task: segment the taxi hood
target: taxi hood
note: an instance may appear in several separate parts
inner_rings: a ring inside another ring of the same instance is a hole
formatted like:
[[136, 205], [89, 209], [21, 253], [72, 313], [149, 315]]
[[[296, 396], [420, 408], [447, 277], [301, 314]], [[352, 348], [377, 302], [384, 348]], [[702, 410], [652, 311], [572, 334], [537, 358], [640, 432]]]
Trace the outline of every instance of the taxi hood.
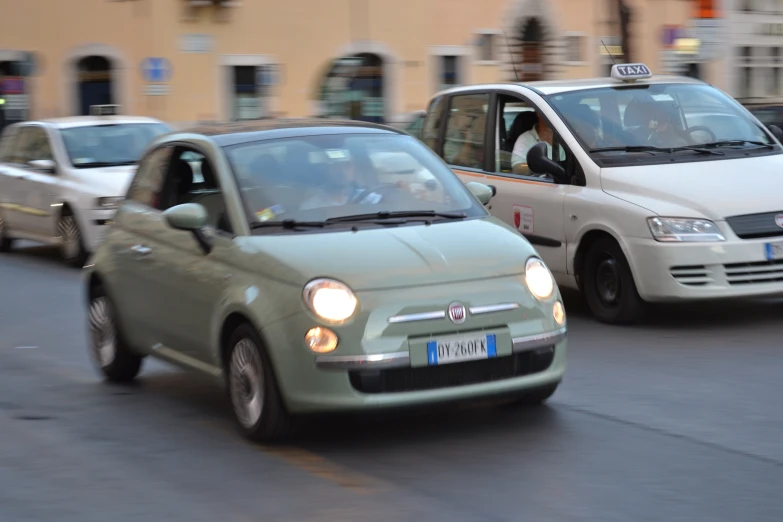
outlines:
[[661, 216], [705, 218], [712, 220], [722, 220], [729, 216], [778, 211], [783, 210], [783, 192], [779, 189], [783, 184], [783, 155], [766, 156], [662, 165], [603, 168], [600, 173], [602, 188], [608, 194], [645, 208]]
[[130, 166], [120, 166], [85, 169], [75, 169], [71, 171], [72, 177], [80, 181], [99, 197], [107, 197], [124, 196], [136, 172], [137, 165]]
[[441, 284], [512, 275], [523, 273], [526, 260], [536, 254], [532, 246], [515, 230], [493, 217], [452, 222], [392, 227], [340, 231], [257, 236], [241, 238], [243, 251], [254, 255], [253, 265], [265, 267], [265, 272], [293, 284], [303, 285], [315, 277], [334, 278], [347, 284], [355, 291], [397, 288], [408, 286]]

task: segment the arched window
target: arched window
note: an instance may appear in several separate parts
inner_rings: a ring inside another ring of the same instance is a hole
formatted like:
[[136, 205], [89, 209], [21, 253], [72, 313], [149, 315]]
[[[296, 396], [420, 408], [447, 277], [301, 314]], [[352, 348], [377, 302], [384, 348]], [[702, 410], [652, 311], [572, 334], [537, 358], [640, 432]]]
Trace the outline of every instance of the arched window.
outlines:
[[105, 57], [92, 55], [82, 58], [76, 62], [80, 104], [80, 114], [85, 115], [90, 114], [90, 106], [95, 105], [106, 105], [114, 103], [112, 90], [112, 85], [113, 77], [111, 60]]

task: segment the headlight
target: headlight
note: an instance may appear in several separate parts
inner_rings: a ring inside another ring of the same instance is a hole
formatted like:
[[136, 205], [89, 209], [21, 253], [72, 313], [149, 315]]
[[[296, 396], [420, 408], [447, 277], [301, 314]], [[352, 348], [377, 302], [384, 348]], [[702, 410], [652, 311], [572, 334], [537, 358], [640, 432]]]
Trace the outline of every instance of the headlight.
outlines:
[[725, 241], [725, 238], [718, 227], [712, 221], [699, 219], [668, 218], [660, 217], [652, 217], [647, 220], [651, 232], [655, 240], [662, 242], [702, 242]]
[[542, 300], [551, 297], [555, 288], [554, 279], [550, 272], [542, 260], [532, 257], [526, 262], [525, 269], [525, 280], [528, 287], [535, 297]]
[[100, 209], [109, 209], [118, 207], [120, 203], [124, 200], [124, 197], [101, 197], [96, 199], [96, 207]]
[[308, 307], [319, 317], [327, 322], [336, 323], [344, 322], [354, 314], [358, 305], [358, 301], [351, 289], [341, 282], [329, 279], [316, 279], [306, 285], [303, 292], [303, 298]]

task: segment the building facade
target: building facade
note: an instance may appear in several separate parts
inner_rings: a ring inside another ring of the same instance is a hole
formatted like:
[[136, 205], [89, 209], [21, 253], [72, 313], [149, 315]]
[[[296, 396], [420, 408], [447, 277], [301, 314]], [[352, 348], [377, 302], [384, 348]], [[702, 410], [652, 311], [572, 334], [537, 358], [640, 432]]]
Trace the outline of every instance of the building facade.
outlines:
[[[424, 108], [429, 97], [440, 89], [459, 84], [500, 81], [577, 78], [606, 75], [613, 61], [623, 61], [615, 0], [305, 0], [284, 3], [267, 0], [26, 0], [22, 2], [0, 0], [4, 14], [0, 21], [0, 78], [7, 119], [56, 117], [88, 113], [90, 105], [120, 104], [124, 113], [152, 116], [181, 125], [193, 122], [251, 119], [270, 115], [295, 116], [329, 115], [374, 121], [392, 121], [401, 114]], [[656, 73], [676, 70], [683, 60], [666, 58], [667, 43], [661, 36], [670, 27], [683, 27], [692, 15], [692, 0], [625, 0], [631, 9], [632, 60], [646, 62]]]

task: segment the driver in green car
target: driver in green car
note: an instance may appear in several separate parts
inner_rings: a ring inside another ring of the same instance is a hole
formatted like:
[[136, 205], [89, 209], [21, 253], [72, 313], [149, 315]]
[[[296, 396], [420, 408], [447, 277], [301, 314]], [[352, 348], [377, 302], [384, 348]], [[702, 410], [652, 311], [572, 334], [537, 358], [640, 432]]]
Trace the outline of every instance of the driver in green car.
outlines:
[[322, 182], [317, 193], [306, 200], [300, 205], [300, 210], [307, 210], [335, 206], [340, 206], [352, 203], [361, 204], [378, 204], [382, 198], [377, 192], [366, 192], [367, 183], [358, 173], [354, 161], [350, 160], [349, 151], [336, 150], [326, 152], [330, 156], [328, 161], [322, 164], [324, 173]]

